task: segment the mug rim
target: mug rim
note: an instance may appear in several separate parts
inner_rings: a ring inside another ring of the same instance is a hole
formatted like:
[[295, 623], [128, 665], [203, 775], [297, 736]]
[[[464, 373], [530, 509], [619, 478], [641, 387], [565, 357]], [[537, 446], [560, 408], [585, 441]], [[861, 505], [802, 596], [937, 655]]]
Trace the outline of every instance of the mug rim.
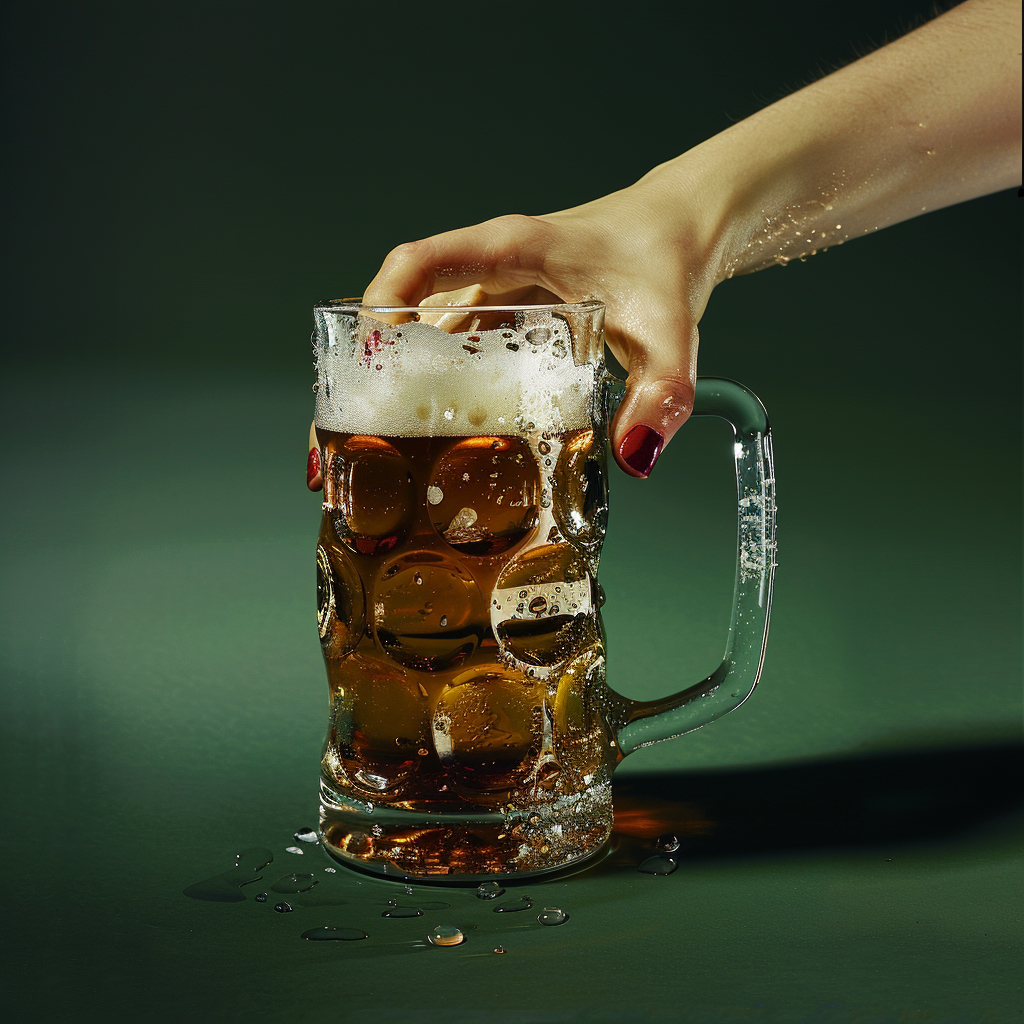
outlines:
[[555, 303], [494, 305], [464, 305], [456, 304], [441, 306], [405, 306], [371, 305], [364, 304], [361, 298], [328, 299], [315, 304], [314, 311], [333, 312], [399, 314], [447, 314], [451, 313], [551, 311], [580, 313], [595, 312], [606, 308], [602, 301], [595, 299], [586, 299], [573, 303], [560, 302]]

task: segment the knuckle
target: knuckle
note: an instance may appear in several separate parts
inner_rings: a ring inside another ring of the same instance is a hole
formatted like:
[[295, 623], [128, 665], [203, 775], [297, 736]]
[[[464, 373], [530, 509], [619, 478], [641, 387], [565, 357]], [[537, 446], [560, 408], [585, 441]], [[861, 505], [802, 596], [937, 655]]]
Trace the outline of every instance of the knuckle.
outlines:
[[390, 268], [397, 268], [422, 263], [426, 256], [428, 246], [426, 240], [404, 242], [390, 251], [384, 261], [384, 266]]

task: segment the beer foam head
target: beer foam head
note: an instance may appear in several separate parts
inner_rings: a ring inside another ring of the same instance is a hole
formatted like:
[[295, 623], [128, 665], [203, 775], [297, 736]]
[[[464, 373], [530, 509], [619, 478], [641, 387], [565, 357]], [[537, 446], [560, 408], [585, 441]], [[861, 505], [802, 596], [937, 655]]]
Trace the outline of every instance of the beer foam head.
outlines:
[[450, 333], [422, 320], [393, 326], [368, 317], [318, 308], [316, 426], [338, 432], [400, 436], [436, 436], [505, 435], [537, 431], [556, 432], [590, 426], [600, 365], [592, 361], [576, 365], [567, 322], [549, 312], [529, 314], [517, 327]]

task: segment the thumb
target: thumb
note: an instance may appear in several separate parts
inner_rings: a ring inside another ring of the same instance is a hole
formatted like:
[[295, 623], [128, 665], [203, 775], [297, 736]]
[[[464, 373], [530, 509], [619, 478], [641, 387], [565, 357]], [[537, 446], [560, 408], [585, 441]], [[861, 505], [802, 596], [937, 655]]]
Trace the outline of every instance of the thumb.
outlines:
[[659, 345], [657, 350], [637, 347], [631, 351], [625, 396], [612, 423], [612, 448], [617, 463], [630, 476], [647, 478], [664, 449], [692, 412], [695, 394], [697, 331], [695, 325], [683, 345]]

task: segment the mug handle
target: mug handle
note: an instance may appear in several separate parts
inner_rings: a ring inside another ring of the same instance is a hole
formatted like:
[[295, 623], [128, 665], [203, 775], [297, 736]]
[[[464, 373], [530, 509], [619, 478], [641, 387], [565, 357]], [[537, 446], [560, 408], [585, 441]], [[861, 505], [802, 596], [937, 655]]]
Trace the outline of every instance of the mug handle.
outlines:
[[[766, 410], [757, 397], [740, 383], [723, 378], [698, 377], [692, 416], [720, 416], [733, 426], [738, 508], [737, 554], [732, 614], [725, 652], [720, 666], [707, 678], [675, 694], [652, 701], [623, 700], [616, 727], [616, 739], [622, 757], [642, 747], [693, 731], [741, 705], [746, 700], [760, 678], [767, 641], [776, 552], [776, 508], [772, 438]], [[606, 384], [606, 409], [609, 422], [624, 393], [624, 384], [612, 377]]]

